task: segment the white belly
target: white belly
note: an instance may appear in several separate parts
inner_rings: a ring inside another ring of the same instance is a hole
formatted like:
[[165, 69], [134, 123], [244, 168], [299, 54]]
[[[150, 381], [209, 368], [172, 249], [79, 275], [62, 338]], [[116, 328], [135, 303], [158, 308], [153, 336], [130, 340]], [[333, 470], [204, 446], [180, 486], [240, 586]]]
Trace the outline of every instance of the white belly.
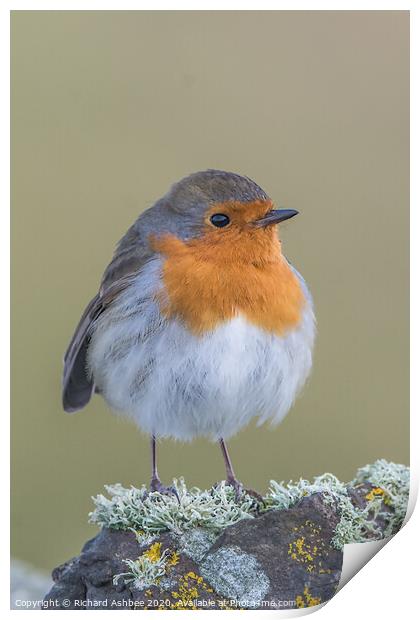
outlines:
[[315, 328], [312, 309], [309, 299], [300, 326], [280, 338], [248, 323], [243, 317], [239, 316], [200, 337], [193, 335], [180, 322], [161, 319], [157, 305], [149, 294], [150, 278], [141, 285], [133, 287], [112, 308], [100, 318], [89, 348], [89, 364], [96, 384], [110, 406], [132, 418], [143, 431], [156, 436], [188, 440], [200, 435], [207, 435], [214, 439], [229, 438], [257, 415], [260, 424], [269, 419], [277, 424], [286, 415], [310, 371]]

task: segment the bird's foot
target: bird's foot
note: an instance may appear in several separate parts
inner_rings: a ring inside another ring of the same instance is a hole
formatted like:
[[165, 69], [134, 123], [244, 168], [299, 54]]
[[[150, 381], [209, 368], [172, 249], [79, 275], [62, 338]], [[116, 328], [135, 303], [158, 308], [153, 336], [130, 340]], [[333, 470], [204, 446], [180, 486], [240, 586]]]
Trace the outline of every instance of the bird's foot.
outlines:
[[237, 479], [232, 477], [226, 479], [226, 484], [230, 486], [234, 489], [235, 493], [236, 500], [239, 501], [244, 494], [251, 496], [256, 502], [264, 505], [265, 503], [263, 497], [259, 493], [252, 489], [244, 488], [243, 484]]
[[170, 496], [174, 495], [180, 505], [180, 500], [178, 492], [174, 485], [168, 486], [163, 485], [159, 478], [155, 477], [151, 479], [150, 488], [150, 492], [158, 492], [164, 495]]

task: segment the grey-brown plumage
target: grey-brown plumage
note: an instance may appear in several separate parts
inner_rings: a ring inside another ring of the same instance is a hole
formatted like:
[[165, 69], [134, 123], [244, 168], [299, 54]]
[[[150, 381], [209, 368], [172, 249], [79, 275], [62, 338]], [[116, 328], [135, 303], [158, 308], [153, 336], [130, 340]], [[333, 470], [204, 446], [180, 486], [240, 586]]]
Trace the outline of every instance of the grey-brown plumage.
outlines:
[[251, 179], [232, 173], [215, 170], [208, 170], [192, 174], [176, 183], [164, 197], [159, 200], [150, 208], [140, 215], [118, 244], [112, 260], [104, 272], [99, 292], [89, 303], [82, 316], [64, 357], [63, 388], [63, 406], [65, 411], [70, 412], [78, 411], [88, 403], [95, 388], [93, 381], [86, 368], [86, 362], [92, 326], [96, 320], [122, 291], [130, 285], [131, 280], [154, 253], [148, 242], [150, 235], [173, 234], [183, 240], [193, 238], [201, 233], [203, 224], [203, 214], [214, 203], [238, 200], [244, 202], [267, 199], [265, 192]]

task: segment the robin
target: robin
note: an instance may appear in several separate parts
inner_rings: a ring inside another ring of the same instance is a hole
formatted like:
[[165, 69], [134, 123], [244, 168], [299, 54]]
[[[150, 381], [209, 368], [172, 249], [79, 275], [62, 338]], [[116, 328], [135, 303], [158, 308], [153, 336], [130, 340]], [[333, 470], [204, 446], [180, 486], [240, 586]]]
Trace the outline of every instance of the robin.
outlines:
[[284, 256], [275, 226], [299, 213], [290, 209], [276, 209], [267, 194], [250, 178], [214, 169], [191, 174], [174, 185], [167, 194], [139, 216], [118, 244], [113, 257], [103, 276], [99, 291], [84, 311], [65, 355], [63, 381], [63, 405], [66, 412], [74, 412], [84, 407], [95, 392], [101, 394], [111, 408], [126, 415], [151, 437], [152, 465], [151, 491], [176, 494], [174, 487], [165, 487], [159, 479], [156, 457], [156, 438], [169, 438], [187, 441], [205, 435], [220, 444], [226, 468], [226, 480], [239, 495], [244, 489], [235, 475], [225, 441], [256, 417], [259, 425], [269, 420], [276, 425], [285, 417], [310, 372], [315, 331], [315, 322], [311, 297], [303, 278]]

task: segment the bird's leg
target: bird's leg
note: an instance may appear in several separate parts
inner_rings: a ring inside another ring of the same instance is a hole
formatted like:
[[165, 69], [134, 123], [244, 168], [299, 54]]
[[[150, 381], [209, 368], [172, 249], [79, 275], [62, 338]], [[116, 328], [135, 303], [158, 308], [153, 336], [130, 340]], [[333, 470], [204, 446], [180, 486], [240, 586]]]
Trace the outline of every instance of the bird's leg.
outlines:
[[177, 499], [180, 503], [179, 495], [174, 485], [168, 486], [163, 485], [159, 477], [157, 468], [156, 447], [156, 439], [154, 435], [151, 438], [151, 444], [152, 466], [152, 475], [150, 485], [150, 490], [159, 492], [165, 495], [174, 495]]
[[233, 487], [235, 491], [236, 496], [237, 500], [242, 494], [244, 492], [258, 500], [259, 502], [264, 503], [264, 501], [261, 495], [255, 491], [251, 489], [245, 489], [240, 481], [236, 478], [231, 461], [228, 450], [223, 438], [219, 439], [219, 444], [221, 448], [224, 459], [226, 471], [226, 480], [227, 484]]
[[156, 490], [155, 487], [161, 484], [158, 474], [157, 468], [156, 449], [156, 440], [154, 434], [151, 438], [151, 446], [152, 468], [152, 474], [150, 486], [151, 490]]
[[224, 459], [225, 466], [226, 470], [226, 482], [235, 489], [236, 494], [240, 495], [243, 489], [243, 485], [238, 481], [235, 475], [232, 464], [227, 447], [222, 437], [219, 442]]

